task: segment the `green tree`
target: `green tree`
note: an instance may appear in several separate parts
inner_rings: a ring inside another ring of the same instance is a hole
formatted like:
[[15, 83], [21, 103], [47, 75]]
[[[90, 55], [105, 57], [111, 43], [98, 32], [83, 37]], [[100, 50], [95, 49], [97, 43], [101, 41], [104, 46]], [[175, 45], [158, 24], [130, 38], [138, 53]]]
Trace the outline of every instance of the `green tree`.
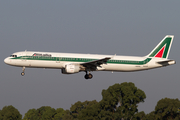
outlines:
[[[87, 110], [87, 106], [88, 108], [94, 104], [99, 103], [95, 100], [93, 101], [89, 101], [81, 102], [79, 101], [75, 103], [75, 104], [71, 106], [70, 111], [71, 111], [71, 115], [72, 115], [74, 119], [81, 119], [86, 116], [86, 117], [90, 115], [85, 113], [88, 113], [86, 112]], [[83, 114], [82, 112], [83, 110]]]
[[9, 106], [7, 106], [3, 107], [3, 108], [0, 112], [0, 120], [21, 120], [22, 118], [22, 116], [16, 108], [11, 105]]
[[53, 120], [55, 113], [56, 115], [56, 110], [55, 109], [50, 107], [51, 106], [44, 106], [40, 107], [39, 109], [37, 109], [39, 120]]
[[146, 119], [144, 120], [156, 120], [155, 113], [155, 111], [153, 111], [151, 112], [145, 116]]
[[65, 110], [61, 108], [57, 108], [59, 109], [56, 109], [56, 113], [54, 117], [55, 120], [62, 120], [63, 117], [65, 113]]
[[127, 82], [120, 84], [116, 84], [112, 86], [110, 86], [107, 90], [103, 90], [102, 93], [103, 98], [102, 99], [100, 102], [95, 101], [89, 101], [81, 102], [79, 101], [72, 105], [70, 109], [70, 115], [76, 120], [121, 120], [122, 117], [125, 120], [129, 120], [133, 118], [133, 117], [138, 111], [137, 107], [140, 102], [144, 102], [144, 100], [146, 97], [145, 93], [141, 90], [136, 87], [135, 86], [133, 83], [125, 83]]
[[[132, 120], [146, 120], [146, 115], [143, 110], [142, 112], [141, 110], [141, 112], [136, 113], [134, 116]], [[152, 120], [154, 120], [153, 118]]]
[[62, 118], [64, 120], [74, 120], [73, 116], [72, 116], [70, 111], [69, 110], [65, 110], [67, 111], [64, 111], [64, 114]]
[[29, 120], [33, 119], [40, 120], [133, 120], [140, 120], [144, 120], [145, 118], [145, 113], [143, 112], [139, 112], [138, 114], [138, 108], [137, 110], [138, 105], [140, 102], [144, 102], [144, 100], [146, 97], [145, 93], [141, 90], [136, 87], [133, 83], [125, 83], [127, 82], [120, 84], [116, 84], [112, 86], [110, 86], [107, 90], [103, 90], [102, 93], [102, 100], [99, 102], [95, 101], [97, 100], [81, 102], [79, 101], [72, 105], [71, 106], [70, 110], [65, 111], [61, 108], [60, 108], [56, 110], [53, 108], [46, 106], [44, 106], [36, 110], [34, 109], [29, 110], [25, 115], [24, 119], [22, 120]]
[[180, 107], [180, 103], [179, 99], [175, 99], [165, 98], [160, 100], [159, 100], [155, 108], [155, 115], [157, 120], [174, 120], [175, 118], [178, 119], [179, 115], [179, 111], [178, 111]]
[[99, 118], [98, 114], [99, 115], [100, 108], [99, 107], [99, 103], [95, 100], [92, 101], [88, 101], [84, 102], [86, 103], [85, 109], [82, 109], [81, 112], [81, 114], [77, 117], [81, 120], [98, 120]]
[[62, 120], [63, 117], [65, 113], [64, 109], [60, 108], [59, 107], [56, 111], [55, 109], [48, 106], [43, 106], [41, 107], [36, 110], [37, 109], [32, 109], [28, 110], [27, 114], [26, 112], [24, 117], [23, 120]]
[[26, 112], [24, 117], [23, 120], [38, 120], [39, 118], [38, 117], [38, 113], [36, 109], [32, 109], [28, 110], [27, 114]]
[[102, 93], [103, 98], [100, 102], [100, 105], [103, 110], [105, 110], [102, 112], [108, 111], [112, 114], [107, 113], [111, 116], [108, 117], [111, 119], [117, 119], [122, 118], [126, 120], [132, 119], [135, 113], [139, 112], [138, 111], [137, 107], [140, 102], [144, 102], [144, 100], [146, 97], [145, 93], [141, 90], [136, 87], [135, 87], [134, 83], [129, 83], [125, 82], [121, 84], [116, 84], [112, 86], [110, 86], [107, 90], [103, 90]]
[[[34, 109], [30, 109], [25, 115], [23, 119], [24, 120], [54, 120], [54, 118], [57, 113], [55, 109], [48, 106], [43, 106], [37, 109], [38, 110]], [[59, 120], [58, 118], [57, 120]]]

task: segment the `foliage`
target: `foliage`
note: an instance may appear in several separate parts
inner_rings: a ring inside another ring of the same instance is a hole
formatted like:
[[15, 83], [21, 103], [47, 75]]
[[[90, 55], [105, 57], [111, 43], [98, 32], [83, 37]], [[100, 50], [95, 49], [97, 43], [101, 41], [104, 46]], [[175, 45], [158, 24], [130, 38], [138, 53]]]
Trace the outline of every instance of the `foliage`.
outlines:
[[160, 120], [164, 120], [175, 119], [176, 117], [176, 120], [179, 116], [179, 111], [178, 111], [180, 107], [180, 101], [177, 99], [164, 98], [164, 99], [159, 100], [155, 108], [155, 113], [156, 119]]
[[63, 117], [65, 113], [64, 109], [60, 108], [59, 108], [57, 109], [56, 110], [56, 114], [54, 115], [54, 119], [57, 120], [62, 120]]
[[156, 120], [155, 113], [153, 110], [152, 112], [148, 113], [150, 114], [147, 114], [145, 118], [147, 119], [145, 120]]
[[71, 116], [71, 112], [69, 110], [65, 110], [67, 111], [64, 111], [64, 116], [63, 114], [62, 120], [74, 120], [72, 114]]
[[32, 109], [28, 110], [27, 114], [26, 112], [24, 117], [23, 120], [38, 120], [38, 114], [36, 110], [37, 109]]
[[87, 120], [92, 119], [90, 120], [96, 119], [97, 120], [98, 118], [99, 109], [98, 102], [95, 100], [91, 101], [87, 101], [83, 102], [83, 104], [84, 108], [82, 109], [80, 115], [79, 113], [78, 119], [85, 120]]
[[107, 90], [103, 90], [102, 93], [103, 98], [100, 102], [101, 109], [105, 110], [103, 111], [108, 111], [110, 112], [109, 117], [111, 119], [116, 119], [123, 118], [127, 120], [132, 119], [135, 113], [138, 112], [138, 108], [137, 110], [138, 105], [137, 104], [141, 103], [139, 102], [144, 102], [144, 100], [146, 97], [145, 93], [141, 90], [136, 87], [135, 87], [134, 83], [129, 83], [125, 82], [121, 84], [116, 84], [112, 86], [110, 86]]
[[49, 120], [52, 120], [53, 119], [55, 114], [56, 114], [56, 110], [55, 109], [48, 106], [44, 106], [42, 107], [38, 109], [37, 108], [38, 115], [40, 120], [42, 119], [43, 120], [47, 120], [45, 119]]
[[95, 113], [97, 109], [95, 109], [98, 102], [96, 100], [92, 101], [79, 102], [81, 101], [76, 102], [74, 105], [72, 105], [70, 109], [72, 117], [75, 119], [89, 119], [93, 117], [91, 116], [95, 116], [93, 115], [97, 113]]
[[22, 118], [22, 116], [16, 108], [11, 105], [9, 106], [7, 106], [3, 107], [3, 108], [0, 112], [0, 120], [21, 120]]
[[70, 109], [70, 115], [74, 118], [72, 119], [83, 120], [112, 120], [110, 119], [118, 120], [122, 118], [129, 120], [133, 118], [134, 114], [138, 112], [138, 108], [137, 110], [138, 105], [140, 102], [144, 102], [144, 100], [146, 97], [145, 93], [141, 90], [136, 87], [135, 86], [133, 83], [125, 83], [127, 82], [120, 84], [116, 84], [112, 86], [110, 86], [107, 90], [103, 90], [102, 93], [102, 100], [99, 102], [95, 101], [89, 101], [81, 102], [79, 101], [72, 105]]
[[[145, 115], [144, 111], [140, 111], [142, 112], [139, 112], [135, 114], [133, 119], [131, 120], [146, 120], [146, 113]], [[151, 120], [153, 120], [152, 118]]]
[[[119, 84], [115, 84], [111, 86], [106, 90], [102, 90], [102, 100], [98, 102], [96, 100], [90, 101], [85, 101], [83, 102], [79, 101], [72, 105], [71, 106], [70, 110], [65, 110], [61, 108], [55, 109], [48, 106], [43, 106], [37, 109], [30, 109], [25, 115], [23, 119], [24, 120], [180, 120], [180, 100], [176, 99], [165, 98], [158, 101], [154, 111], [150, 112], [149, 114], [145, 114], [143, 111], [139, 112], [137, 108], [139, 103], [144, 101], [146, 97], [145, 93], [134, 85], [134, 83], [129, 82], [131, 83], [124, 82], [126, 83]], [[0, 120], [21, 120], [22, 116], [17, 109], [10, 105], [11, 106], [6, 106], [1, 110], [0, 111]]]
[[23, 119], [24, 120], [55, 120], [53, 119], [58, 120], [62, 120], [62, 118], [64, 114], [64, 110], [62, 108], [58, 108], [56, 111], [55, 109], [48, 106], [43, 106], [37, 109], [38, 110], [34, 109], [30, 109], [25, 115]]

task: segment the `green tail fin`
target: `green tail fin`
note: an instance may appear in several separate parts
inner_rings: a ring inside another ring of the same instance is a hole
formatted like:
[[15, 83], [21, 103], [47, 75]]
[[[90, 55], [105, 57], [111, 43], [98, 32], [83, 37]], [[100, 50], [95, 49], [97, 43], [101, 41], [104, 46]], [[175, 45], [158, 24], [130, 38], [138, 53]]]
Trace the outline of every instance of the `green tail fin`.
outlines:
[[148, 57], [153, 57], [164, 58], [168, 58], [168, 57], [172, 43], [174, 36], [172, 35], [169, 35], [165, 36], [163, 40], [150, 52], [151, 53], [146, 56]]

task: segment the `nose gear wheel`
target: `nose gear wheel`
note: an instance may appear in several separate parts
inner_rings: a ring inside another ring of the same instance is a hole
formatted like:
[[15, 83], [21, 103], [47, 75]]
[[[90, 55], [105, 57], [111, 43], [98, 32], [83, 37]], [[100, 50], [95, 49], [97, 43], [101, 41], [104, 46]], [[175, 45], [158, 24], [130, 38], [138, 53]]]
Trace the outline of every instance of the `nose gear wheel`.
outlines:
[[26, 74], [23, 72], [20, 74], [23, 76]]
[[25, 74], [25, 67], [22, 68], [23, 72], [21, 74], [23, 77]]

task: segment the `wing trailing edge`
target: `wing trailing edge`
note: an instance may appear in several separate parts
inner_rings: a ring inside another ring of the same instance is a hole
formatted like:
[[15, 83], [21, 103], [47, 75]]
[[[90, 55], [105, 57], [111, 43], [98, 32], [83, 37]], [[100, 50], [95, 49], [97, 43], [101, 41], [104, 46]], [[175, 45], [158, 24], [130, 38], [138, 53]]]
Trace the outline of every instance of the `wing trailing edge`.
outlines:
[[107, 57], [102, 59], [92, 61], [90, 62], [81, 63], [80, 65], [81, 65], [87, 69], [94, 70], [96, 70], [98, 67], [100, 69], [102, 64], [106, 64], [109, 59], [111, 59], [111, 57]]

